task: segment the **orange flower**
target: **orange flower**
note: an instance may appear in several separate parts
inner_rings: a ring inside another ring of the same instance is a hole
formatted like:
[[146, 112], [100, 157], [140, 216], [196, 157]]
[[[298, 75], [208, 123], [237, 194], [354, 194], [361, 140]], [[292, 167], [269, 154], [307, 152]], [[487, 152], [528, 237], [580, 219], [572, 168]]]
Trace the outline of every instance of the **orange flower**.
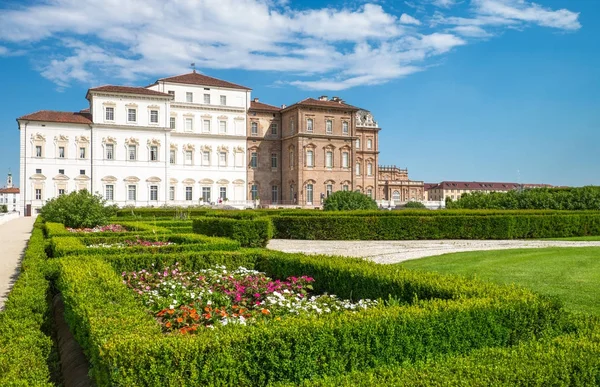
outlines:
[[211, 308], [207, 306], [208, 307], [206, 307], [203, 309], [207, 312], [209, 312], [213, 309]]
[[183, 318], [182, 317], [178, 317], [177, 320], [178, 324], [179, 323], [183, 322]]
[[270, 311], [266, 309], [263, 308], [261, 311], [261, 313], [265, 315], [270, 314]]
[[190, 310], [190, 314], [194, 315], [195, 314], [197, 313], [197, 310], [194, 308]]
[[164, 325], [168, 328], [170, 328], [172, 324], [170, 323], [172, 322], [168, 322]]
[[185, 334], [187, 333], [187, 329], [185, 327], [180, 329], [180, 333]]
[[172, 309], [169, 309], [168, 312], [168, 314], [172, 315], [176, 312]]

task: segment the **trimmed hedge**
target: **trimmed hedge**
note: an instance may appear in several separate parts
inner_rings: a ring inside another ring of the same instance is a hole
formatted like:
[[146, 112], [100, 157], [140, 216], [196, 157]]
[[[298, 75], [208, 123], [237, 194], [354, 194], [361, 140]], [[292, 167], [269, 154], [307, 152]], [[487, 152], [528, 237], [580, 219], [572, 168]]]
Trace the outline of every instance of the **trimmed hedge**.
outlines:
[[[120, 254], [124, 252], [135, 253], [142, 253], [157, 252], [166, 253], [192, 251], [219, 250], [229, 251], [241, 248], [239, 242], [227, 238], [211, 237], [195, 234], [171, 234], [158, 236], [139, 234], [110, 236], [112, 237], [93, 236], [86, 234], [85, 236], [77, 237], [72, 237], [68, 236], [51, 238], [50, 246], [53, 258], [71, 255], [101, 255]], [[127, 240], [132, 240], [138, 236], [143, 239], [162, 241], [167, 241], [175, 243], [174, 245], [160, 246], [102, 247], [86, 247], [92, 244], [104, 244], [121, 243]]]
[[304, 387], [323, 387], [420, 386], [425, 387], [468, 386], [596, 386], [600, 384], [600, 329], [588, 335], [562, 335], [552, 340], [534, 341], [507, 348], [488, 348], [476, 350], [467, 356], [448, 357], [443, 360], [438, 360], [400, 367], [384, 367], [361, 372], [353, 372], [337, 377], [327, 377], [320, 379], [306, 380], [299, 384], [277, 383], [272, 386], [285, 387], [297, 386]]
[[21, 272], [11, 291], [5, 304], [5, 308], [0, 314], [0, 386], [52, 386], [49, 365], [56, 354], [53, 350], [52, 340], [47, 333], [50, 331], [49, 321], [51, 312], [46, 298], [50, 285], [45, 275], [45, 262], [46, 258], [43, 232], [41, 228], [41, 216], [33, 230], [21, 266]]
[[246, 247], [266, 247], [273, 234], [273, 226], [270, 219], [257, 218], [255, 219], [235, 219], [212, 217], [197, 218], [193, 222], [193, 229], [195, 233], [213, 236], [227, 237], [240, 242], [241, 246]]
[[[327, 375], [340, 375], [349, 371], [416, 361], [451, 353], [466, 353], [475, 348], [512, 345], [554, 332], [560, 310], [555, 303], [519, 288], [495, 285], [436, 274], [421, 274], [353, 259], [333, 258], [330, 264], [322, 258], [255, 250], [239, 251], [255, 262], [255, 267], [277, 278], [305, 274], [315, 276], [315, 285], [346, 298], [349, 292], [352, 299], [369, 295], [387, 299], [389, 293], [413, 305], [379, 307], [359, 312], [307, 318], [287, 317], [284, 323], [259, 324], [245, 327], [228, 325], [217, 330], [206, 330], [193, 337], [161, 334], [159, 327], [109, 264], [95, 257], [84, 260], [69, 258], [59, 259], [60, 277], [58, 285], [65, 300], [66, 318], [93, 365], [91, 373], [97, 385], [163, 385], [196, 386], [264, 385], [279, 381], [299, 382], [304, 379]], [[185, 267], [205, 258], [202, 254], [180, 263]], [[117, 265], [120, 270], [127, 270], [124, 256]], [[136, 267], [141, 261], [153, 259], [148, 257], [130, 260]], [[447, 299], [422, 300], [432, 295], [442, 295]], [[381, 286], [375, 286], [376, 276], [380, 276]]]
[[586, 213], [536, 215], [524, 214], [473, 216], [468, 215], [450, 216], [342, 216], [338, 215], [322, 216], [276, 216], [271, 218], [276, 230], [275, 237], [282, 239], [336, 240], [396, 240], [419, 239], [516, 239], [566, 237], [594, 235], [600, 235], [600, 212], [584, 212]]

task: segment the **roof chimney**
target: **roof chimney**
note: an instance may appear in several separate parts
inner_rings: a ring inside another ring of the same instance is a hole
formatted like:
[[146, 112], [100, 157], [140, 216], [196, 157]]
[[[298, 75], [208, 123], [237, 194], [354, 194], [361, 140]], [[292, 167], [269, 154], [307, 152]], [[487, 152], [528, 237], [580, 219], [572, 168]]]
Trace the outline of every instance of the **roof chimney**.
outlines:
[[325, 95], [323, 95], [319, 97], [319, 100], [322, 101], [327, 101], [328, 99], [329, 98]]
[[282, 104], [281, 107], [283, 109], [285, 109], [287, 106], [284, 104]]
[[259, 102], [259, 98], [258, 97], [254, 97], [256, 98], [253, 98], [253, 102]]

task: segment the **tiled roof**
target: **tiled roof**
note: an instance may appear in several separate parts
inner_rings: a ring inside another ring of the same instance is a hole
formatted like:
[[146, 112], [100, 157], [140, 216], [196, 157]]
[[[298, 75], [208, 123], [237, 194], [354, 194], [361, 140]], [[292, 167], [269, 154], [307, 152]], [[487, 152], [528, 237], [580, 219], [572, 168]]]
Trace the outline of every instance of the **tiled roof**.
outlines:
[[251, 90], [250, 88], [208, 76], [194, 72], [186, 74], [165, 78], [159, 79], [159, 81], [174, 83], [190, 84], [194, 85], [207, 86], [229, 88], [234, 89]]
[[98, 87], [88, 89], [88, 94], [91, 92], [107, 92], [128, 94], [143, 95], [157, 96], [173, 98], [168, 94], [145, 88], [141, 87], [118, 86], [114, 85], [106, 85]]
[[428, 190], [437, 186], [439, 184], [435, 183], [424, 183], [424, 190]]
[[16, 187], [12, 187], [14, 188], [0, 188], [0, 193], [7, 194], [18, 194], [20, 193], [20, 189]]
[[256, 101], [251, 101], [250, 108], [250, 110], [256, 110], [267, 111], [278, 112], [282, 109], [281, 108], [271, 105]]
[[69, 112], [62, 112], [56, 111], [42, 110], [37, 112], [22, 116], [17, 119], [22, 120], [38, 121], [47, 122], [70, 123], [81, 124], [88, 124], [92, 123], [91, 115], [89, 113]]
[[326, 107], [335, 108], [344, 108], [354, 110], [359, 110], [359, 108], [345, 103], [341, 101], [325, 100], [319, 100], [312, 98], [307, 98], [303, 100], [287, 107], [286, 110], [291, 108], [297, 105], [306, 106]]
[[520, 185], [516, 183], [485, 182], [484, 182], [442, 181], [437, 188], [448, 189], [473, 190], [483, 190], [506, 191], [511, 190], [519, 188]]

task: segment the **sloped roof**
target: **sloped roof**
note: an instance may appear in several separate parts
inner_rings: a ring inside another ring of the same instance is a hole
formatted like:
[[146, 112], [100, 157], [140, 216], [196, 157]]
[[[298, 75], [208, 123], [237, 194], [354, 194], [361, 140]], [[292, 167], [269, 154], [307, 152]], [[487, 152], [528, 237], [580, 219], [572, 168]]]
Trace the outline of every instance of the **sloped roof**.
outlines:
[[511, 190], [519, 188], [520, 185], [516, 183], [512, 183], [508, 182], [504, 183], [500, 182], [479, 182], [449, 181], [444, 181], [439, 184], [439, 188], [446, 189], [474, 190], [483, 190], [506, 191]]
[[272, 105], [271, 105], [256, 101], [251, 101], [250, 108], [249, 110], [257, 110], [274, 112], [278, 112], [282, 109], [276, 106]]
[[207, 86], [229, 88], [234, 89], [251, 90], [250, 88], [243, 86], [219, 79], [211, 77], [201, 74], [194, 72], [190, 73], [176, 76], [164, 78], [157, 80], [159, 81], [174, 83], [190, 84], [194, 85]]
[[345, 103], [341, 100], [337, 101], [331, 100], [320, 100], [312, 98], [307, 98], [290, 106], [281, 110], [286, 110], [298, 105], [305, 106], [327, 107], [332, 108], [343, 108], [353, 110], [359, 110], [359, 108]]
[[25, 120], [47, 122], [69, 123], [80, 124], [88, 124], [92, 123], [92, 119], [90, 113], [72, 112], [65, 112], [45, 110], [42, 110], [37, 112], [22, 116], [17, 119], [20, 120]]
[[7, 194], [18, 194], [20, 193], [20, 189], [17, 187], [14, 187], [10, 188], [0, 188], [0, 193]]
[[128, 94], [139, 95], [145, 95], [172, 98], [169, 94], [156, 91], [141, 87], [120, 86], [114, 85], [99, 86], [101, 87], [90, 88], [88, 91], [88, 96], [90, 92], [107, 92]]

